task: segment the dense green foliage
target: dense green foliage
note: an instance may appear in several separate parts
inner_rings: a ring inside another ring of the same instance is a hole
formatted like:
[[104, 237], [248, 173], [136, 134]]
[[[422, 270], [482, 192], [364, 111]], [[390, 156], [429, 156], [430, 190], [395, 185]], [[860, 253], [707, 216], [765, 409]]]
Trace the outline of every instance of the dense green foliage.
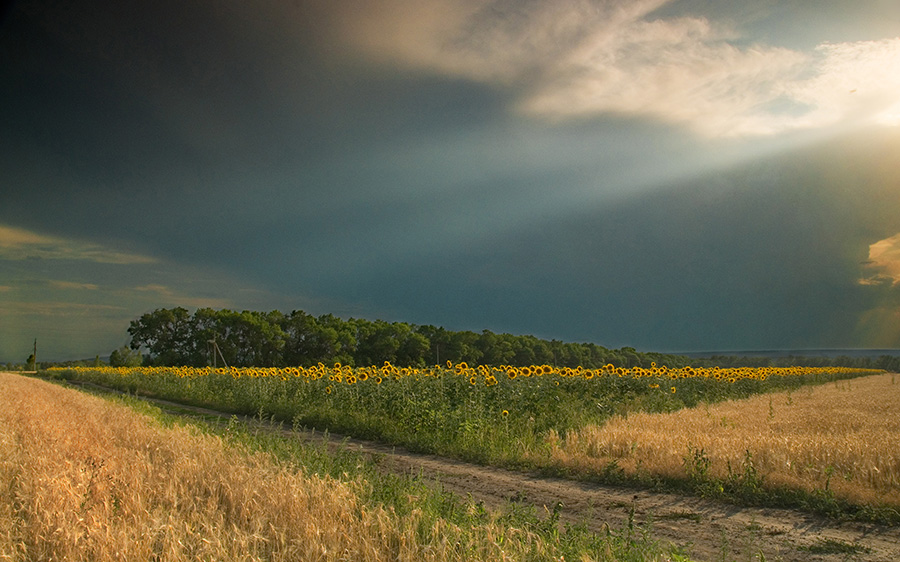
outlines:
[[192, 315], [186, 308], [157, 309], [130, 323], [131, 348], [150, 350], [143, 360], [146, 365], [183, 366], [227, 365], [232, 366], [311, 366], [319, 363], [364, 366], [382, 364], [386, 361], [399, 366], [421, 366], [449, 361], [474, 365], [508, 365], [521, 366], [547, 364], [558, 366], [597, 368], [610, 363], [618, 367], [648, 367], [654, 362], [672, 367], [695, 366], [837, 366], [900, 371], [900, 357], [886, 356], [875, 359], [864, 357], [782, 357], [778, 358], [717, 356], [710, 358], [691, 358], [679, 355], [639, 352], [630, 347], [612, 350], [593, 343], [576, 343], [542, 339], [529, 335], [497, 334], [485, 329], [481, 332], [447, 330], [442, 327], [350, 318], [346, 320], [327, 314], [316, 317], [299, 310], [286, 314], [278, 311], [264, 312], [198, 309]]
[[141, 366], [143, 362], [143, 359], [140, 351], [131, 349], [127, 346], [123, 346], [111, 352], [109, 359], [110, 366], [117, 367], [134, 367]]
[[224, 362], [230, 366], [310, 366], [318, 363], [366, 366], [382, 364], [386, 361], [399, 366], [422, 366], [446, 361], [465, 362], [471, 365], [511, 365], [522, 366], [540, 364], [593, 368], [609, 364], [624, 367], [649, 366], [651, 362], [677, 367], [690, 364], [689, 358], [655, 353], [640, 353], [629, 347], [613, 350], [591, 343], [567, 343], [556, 340], [548, 341], [529, 335], [497, 334], [487, 330], [477, 333], [469, 331], [452, 331], [430, 325], [420, 326], [399, 322], [373, 321], [352, 318], [344, 320], [329, 314], [315, 317], [300, 310], [285, 314], [278, 311], [264, 312], [199, 309], [192, 314], [185, 308], [158, 309], [131, 322], [129, 331], [132, 349], [148, 348], [147, 364], [201, 366]]

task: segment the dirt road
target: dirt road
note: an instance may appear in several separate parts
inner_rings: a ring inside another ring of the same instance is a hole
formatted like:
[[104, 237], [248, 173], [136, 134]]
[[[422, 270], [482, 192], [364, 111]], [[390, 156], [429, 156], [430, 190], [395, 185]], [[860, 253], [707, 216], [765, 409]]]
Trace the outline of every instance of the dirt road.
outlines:
[[[568, 523], [584, 523], [597, 532], [623, 527], [633, 508], [635, 523], [652, 522], [652, 535], [655, 539], [683, 546], [692, 558], [699, 561], [779, 561], [788, 562], [825, 561], [900, 562], [900, 528], [864, 523], [840, 522], [787, 509], [745, 508], [697, 498], [587, 483], [481, 466], [436, 456], [413, 453], [390, 446], [331, 434], [330, 443], [371, 455], [385, 471], [417, 474], [451, 492], [483, 502], [488, 508], [499, 508], [510, 502], [520, 502], [550, 512], [560, 502], [560, 521]], [[185, 406], [161, 400], [152, 400], [165, 410], [183, 414], [186, 410], [201, 414], [230, 418], [232, 414]], [[322, 439], [321, 435], [314, 432], [297, 433], [281, 430], [308, 439]]]

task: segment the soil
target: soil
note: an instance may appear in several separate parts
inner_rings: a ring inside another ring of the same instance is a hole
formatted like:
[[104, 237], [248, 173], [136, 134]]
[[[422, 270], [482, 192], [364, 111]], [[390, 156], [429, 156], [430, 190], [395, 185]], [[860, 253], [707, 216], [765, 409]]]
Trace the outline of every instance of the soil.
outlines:
[[[632, 512], [636, 524], [651, 524], [651, 538], [682, 547], [692, 560], [703, 562], [745, 560], [751, 561], [816, 562], [858, 561], [863, 562], [897, 562], [900, 558], [900, 527], [867, 523], [838, 521], [790, 509], [742, 507], [694, 497], [589, 483], [477, 465], [434, 455], [413, 453], [393, 446], [330, 434], [328, 442], [375, 458], [382, 470], [417, 475], [443, 489], [485, 504], [488, 509], [500, 509], [512, 502], [536, 507], [539, 513], [551, 513], [558, 503], [561, 523], [584, 524], [596, 532], [619, 529], [626, 524]], [[230, 418], [231, 414], [153, 399], [163, 409], [182, 414], [187, 410], [203, 415]], [[318, 441], [324, 437], [316, 432], [283, 432]]]

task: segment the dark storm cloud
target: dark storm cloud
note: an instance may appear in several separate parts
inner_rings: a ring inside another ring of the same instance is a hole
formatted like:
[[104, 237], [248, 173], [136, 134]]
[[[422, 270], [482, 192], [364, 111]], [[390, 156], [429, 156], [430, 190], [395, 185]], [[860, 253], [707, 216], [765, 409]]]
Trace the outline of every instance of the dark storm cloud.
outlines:
[[877, 142], [858, 137], [765, 160], [733, 170], [702, 175], [678, 187], [651, 192], [613, 204], [598, 204], [553, 220], [536, 219], [463, 251], [440, 255], [356, 290], [391, 306], [402, 315], [443, 318], [457, 326], [537, 333], [550, 337], [669, 349], [816, 347], [863, 345], [872, 334], [863, 334], [858, 323], [860, 314], [897, 302], [881, 288], [871, 288], [858, 284], [870, 244], [899, 230], [896, 164], [888, 171], [885, 164], [898, 147], [896, 138], [881, 136]]
[[202, 229], [240, 225], [249, 212], [277, 212], [295, 202], [300, 213], [380, 189], [352, 170], [372, 149], [489, 120], [499, 101], [484, 87], [433, 77], [397, 76], [383, 69], [372, 70], [344, 58], [332, 64], [314, 56], [328, 47], [312, 45], [315, 12], [299, 7], [288, 11], [290, 29], [283, 29], [274, 3], [261, 3], [258, 9], [236, 5], [221, 11], [174, 3], [129, 5], [98, 2], [72, 6], [23, 2], [12, 19], [10, 32], [2, 44], [16, 63], [3, 67], [6, 133], [0, 136], [11, 184], [23, 186], [8, 194], [2, 217], [9, 222], [45, 221], [49, 229], [72, 208], [91, 207], [94, 217], [69, 216], [67, 228], [96, 236], [98, 223], [118, 231], [130, 226], [138, 236], [182, 229], [202, 236]]
[[[792, 3], [733, 5], [656, 0], [543, 2], [374, 0], [362, 2], [65, 2], [29, 0], [17, 3], [0, 32], [0, 251], [0, 308], [35, 332], [54, 314], [66, 319], [66, 337], [77, 333], [78, 319], [102, 318], [104, 348], [119, 344], [129, 318], [156, 306], [219, 305], [240, 308], [305, 308], [311, 311], [595, 341], [604, 345], [681, 348], [866, 344], [897, 310], [894, 287], [882, 282], [891, 265], [866, 270], [869, 246], [898, 234], [895, 169], [885, 165], [899, 148], [886, 137], [859, 149], [862, 136], [778, 158], [771, 155], [812, 141], [820, 128], [890, 122], [898, 50], [889, 36], [862, 34], [862, 22], [891, 10], [868, 3], [839, 33], [789, 42], [771, 19], [801, 25], [808, 10]], [[43, 242], [13, 249], [13, 235]], [[23, 247], [42, 260], [20, 260]]]

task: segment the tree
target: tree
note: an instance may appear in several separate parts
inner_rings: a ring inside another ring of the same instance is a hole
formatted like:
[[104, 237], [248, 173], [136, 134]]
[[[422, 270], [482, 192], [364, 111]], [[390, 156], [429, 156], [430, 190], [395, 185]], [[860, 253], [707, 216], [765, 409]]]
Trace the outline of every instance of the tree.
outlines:
[[136, 367], [141, 365], [143, 361], [140, 351], [134, 350], [127, 346], [124, 346], [112, 351], [109, 358], [110, 366], [117, 367]]
[[619, 350], [619, 355], [622, 362], [622, 366], [627, 368], [638, 367], [642, 367], [642, 361], [637, 351], [632, 347], [624, 347]]
[[432, 325], [423, 325], [415, 328], [415, 332], [425, 338], [428, 343], [428, 348], [427, 355], [425, 359], [425, 363], [439, 364], [449, 359], [448, 353], [450, 338], [450, 333], [444, 327], [436, 327]]
[[[218, 311], [211, 308], [203, 308], [196, 310], [191, 320], [191, 330], [194, 349], [197, 355], [191, 359], [194, 366], [212, 365], [218, 365], [216, 345], [224, 339], [225, 328], [222, 324], [222, 318], [228, 311]], [[216, 342], [215, 346], [212, 342]]]
[[357, 365], [380, 365], [386, 362], [397, 364], [397, 354], [401, 344], [401, 327], [397, 324], [393, 324], [380, 320], [373, 322], [361, 319], [350, 320], [357, 330], [357, 347], [355, 355], [355, 361]]
[[499, 365], [510, 364], [515, 354], [512, 341], [515, 338], [509, 334], [496, 334], [488, 330], [483, 330], [478, 342], [478, 347], [482, 354], [481, 361], [485, 364], [498, 366]]
[[329, 362], [333, 361], [352, 366], [355, 365], [355, 357], [357, 345], [356, 330], [352, 324], [330, 314], [325, 314], [317, 318], [317, 330], [316, 335]]
[[450, 360], [454, 363], [465, 362], [471, 365], [475, 365], [479, 363], [482, 356], [481, 350], [476, 346], [480, 336], [472, 331], [457, 331], [455, 332], [449, 332], [450, 336], [446, 353], [446, 359]]
[[325, 358], [321, 356], [315, 346], [316, 318], [302, 311], [295, 310], [282, 319], [281, 328], [284, 335], [285, 344], [282, 352], [283, 360], [286, 365], [299, 366], [312, 366], [319, 362], [325, 362]]
[[153, 357], [152, 362], [157, 365], [190, 365], [195, 363], [193, 333], [190, 316], [187, 310], [181, 307], [171, 309], [158, 309], [152, 312], [142, 315], [140, 319], [131, 322], [127, 332], [131, 335], [130, 347], [136, 350], [142, 347], [149, 349]]
[[[195, 314], [193, 326], [198, 335], [194, 339], [204, 338], [202, 345], [207, 349], [210, 338], [215, 340], [224, 358], [229, 365], [238, 367], [257, 366], [283, 366], [283, 352], [285, 344], [285, 335], [281, 327], [285, 316], [277, 311], [267, 313], [250, 311], [237, 312], [225, 309], [211, 314], [205, 308]], [[205, 354], [204, 362], [209, 362], [208, 354]], [[202, 312], [202, 323], [199, 316]]]
[[[346, 320], [327, 314], [317, 317], [296, 310], [287, 315], [278, 311], [264, 312], [199, 309], [192, 315], [183, 307], [171, 309], [158, 309], [131, 322], [129, 329], [131, 350], [149, 349], [149, 364], [201, 366], [212, 363], [211, 341], [215, 342], [227, 364], [235, 366], [269, 366], [329, 364], [339, 362], [345, 365], [381, 365], [385, 360], [400, 366], [420, 366], [428, 363], [465, 362], [471, 365], [517, 365], [552, 364], [562, 366], [595, 368], [611, 363], [617, 366], [648, 366], [652, 361], [673, 366], [684, 366], [698, 362], [687, 357], [641, 353], [630, 347], [612, 350], [590, 343], [568, 343], [544, 340], [531, 335], [495, 334], [487, 329], [477, 333], [470, 331], [452, 331], [430, 325], [418, 326], [406, 323], [352, 319]], [[115, 352], [115, 362], [127, 361], [131, 356], [120, 349]], [[881, 358], [881, 364], [893, 365], [889, 358]], [[744, 363], [748, 358], [731, 358]], [[769, 362], [768, 357], [755, 360]], [[29, 360], [33, 368], [34, 357]]]
[[414, 331], [410, 325], [402, 324], [404, 328], [397, 355], [396, 360], [399, 365], [406, 366], [424, 366], [427, 361], [427, 357], [429, 353], [430, 343], [426, 337]]

